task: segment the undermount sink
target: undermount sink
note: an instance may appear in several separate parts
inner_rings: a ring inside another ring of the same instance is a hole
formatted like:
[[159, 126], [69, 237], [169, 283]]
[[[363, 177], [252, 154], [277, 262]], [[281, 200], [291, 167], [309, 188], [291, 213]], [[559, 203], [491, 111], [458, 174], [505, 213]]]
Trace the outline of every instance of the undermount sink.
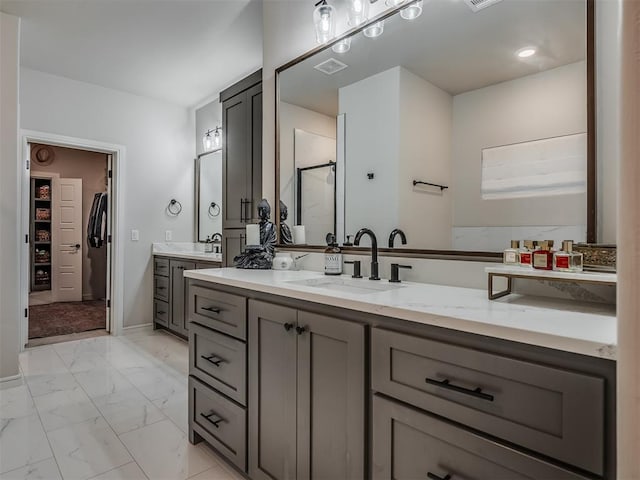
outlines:
[[340, 277], [328, 277], [324, 278], [318, 278], [286, 282], [296, 285], [312, 287], [327, 290], [361, 295], [379, 293], [399, 289], [403, 285], [389, 283], [385, 281], [371, 281], [367, 279], [356, 279]]

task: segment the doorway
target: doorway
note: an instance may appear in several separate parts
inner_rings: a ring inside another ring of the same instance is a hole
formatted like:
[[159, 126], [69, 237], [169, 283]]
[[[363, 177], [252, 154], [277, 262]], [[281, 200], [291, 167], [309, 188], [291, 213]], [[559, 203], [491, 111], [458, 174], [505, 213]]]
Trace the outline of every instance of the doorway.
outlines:
[[111, 155], [106, 153], [29, 141], [27, 145], [30, 162], [28, 221], [29, 229], [28, 314], [26, 327], [28, 346], [33, 346], [108, 333], [110, 324], [109, 308], [111, 268], [110, 260], [111, 192]]

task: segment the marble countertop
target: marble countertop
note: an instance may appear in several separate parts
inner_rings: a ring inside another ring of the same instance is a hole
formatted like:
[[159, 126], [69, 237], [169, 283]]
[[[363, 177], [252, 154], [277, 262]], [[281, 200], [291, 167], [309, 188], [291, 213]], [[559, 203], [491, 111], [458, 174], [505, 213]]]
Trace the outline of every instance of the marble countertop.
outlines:
[[189, 260], [215, 262], [222, 262], [222, 253], [204, 253], [204, 244], [192, 243], [182, 243], [176, 242], [168, 243], [153, 243], [152, 250], [152, 255], [159, 255], [167, 257]]
[[616, 359], [617, 325], [615, 306], [513, 294], [495, 301], [488, 300], [486, 290], [407, 282], [403, 282], [393, 290], [356, 292], [358, 284], [365, 288], [386, 288], [390, 285], [385, 279], [375, 283], [367, 279], [356, 280], [347, 275], [338, 278], [354, 288], [325, 289], [303, 283], [323, 282], [329, 278], [318, 272], [304, 271], [243, 270], [231, 268], [186, 271], [185, 276], [189, 278], [359, 311], [435, 326], [607, 359]]

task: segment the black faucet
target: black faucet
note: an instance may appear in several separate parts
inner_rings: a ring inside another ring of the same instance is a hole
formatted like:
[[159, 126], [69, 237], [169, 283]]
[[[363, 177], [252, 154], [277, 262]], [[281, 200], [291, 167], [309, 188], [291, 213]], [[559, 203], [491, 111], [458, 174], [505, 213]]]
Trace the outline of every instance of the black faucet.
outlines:
[[212, 242], [212, 243], [217, 244], [214, 246], [215, 252], [216, 253], [220, 253], [220, 246], [222, 242], [222, 235], [219, 233], [214, 233], [211, 238]]
[[373, 231], [367, 228], [361, 228], [357, 233], [353, 242], [355, 246], [359, 246], [362, 236], [366, 234], [371, 238], [371, 248], [372, 252], [371, 269], [371, 274], [369, 278], [371, 280], [380, 280], [378, 273], [379, 273], [378, 266], [378, 252], [377, 239]]
[[390, 233], [388, 244], [389, 248], [394, 248], [394, 243], [396, 235], [400, 235], [401, 241], [403, 245], [407, 245], [407, 241], [405, 233], [401, 230], [396, 228]]

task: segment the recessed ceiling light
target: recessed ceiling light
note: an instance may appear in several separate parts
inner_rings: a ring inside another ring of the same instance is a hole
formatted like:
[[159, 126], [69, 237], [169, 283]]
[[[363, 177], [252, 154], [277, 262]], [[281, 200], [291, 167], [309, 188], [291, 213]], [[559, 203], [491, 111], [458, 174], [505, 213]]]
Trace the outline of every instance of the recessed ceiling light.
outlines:
[[516, 52], [516, 55], [520, 58], [527, 58], [533, 56], [536, 52], [536, 48], [532, 47], [524, 47]]

